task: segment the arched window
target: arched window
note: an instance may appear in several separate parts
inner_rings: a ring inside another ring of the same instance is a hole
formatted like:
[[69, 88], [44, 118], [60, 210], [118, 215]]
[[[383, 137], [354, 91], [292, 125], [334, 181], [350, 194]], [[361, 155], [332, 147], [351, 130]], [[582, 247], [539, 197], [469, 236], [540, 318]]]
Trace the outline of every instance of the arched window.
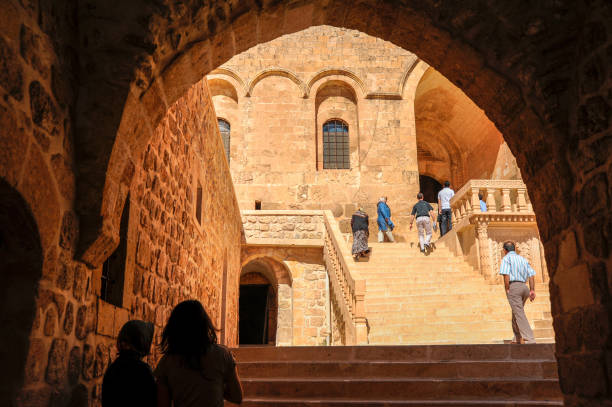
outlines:
[[349, 140], [348, 125], [340, 120], [329, 120], [323, 126], [323, 169], [350, 169]]
[[230, 123], [223, 119], [218, 119], [218, 124], [224, 147], [228, 163], [229, 163], [230, 159]]

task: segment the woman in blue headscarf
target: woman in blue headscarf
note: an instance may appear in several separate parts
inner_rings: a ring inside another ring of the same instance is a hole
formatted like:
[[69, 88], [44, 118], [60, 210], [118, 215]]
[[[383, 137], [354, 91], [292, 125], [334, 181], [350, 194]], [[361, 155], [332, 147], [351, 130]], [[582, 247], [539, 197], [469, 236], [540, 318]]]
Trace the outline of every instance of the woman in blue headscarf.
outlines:
[[386, 235], [390, 242], [395, 242], [391, 231], [394, 229], [394, 225], [390, 218], [391, 218], [391, 212], [389, 207], [387, 204], [387, 197], [380, 197], [377, 207], [377, 212], [378, 216], [377, 221], [379, 227], [378, 238], [378, 242], [381, 243], [384, 241], [384, 235]]

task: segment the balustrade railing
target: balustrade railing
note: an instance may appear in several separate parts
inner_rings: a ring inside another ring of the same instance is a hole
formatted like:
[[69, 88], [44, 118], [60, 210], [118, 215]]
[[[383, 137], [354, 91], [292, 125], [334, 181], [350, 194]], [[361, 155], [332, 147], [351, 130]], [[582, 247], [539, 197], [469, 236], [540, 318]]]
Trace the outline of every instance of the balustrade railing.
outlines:
[[[542, 243], [541, 243], [533, 209], [524, 183], [520, 180], [475, 179], [467, 182], [455, 195], [451, 200], [453, 231], [443, 238], [446, 245], [457, 255], [461, 254], [471, 264], [480, 270], [484, 277], [492, 283], [498, 282], [499, 278], [498, 272], [502, 256], [502, 246], [504, 241], [510, 240], [514, 242], [518, 253], [527, 258], [537, 274], [537, 281], [548, 282], [548, 276]], [[486, 212], [481, 211], [479, 195], [480, 193], [487, 206]]]
[[327, 209], [324, 214], [326, 229], [324, 240], [324, 257], [332, 291], [345, 323], [346, 345], [352, 345], [367, 344], [367, 320], [365, 314], [365, 295], [366, 287], [365, 280], [358, 278], [348, 267], [351, 256], [348, 247], [342, 238], [342, 234], [332, 212]]
[[533, 215], [533, 209], [527, 191], [525, 184], [520, 180], [504, 180], [474, 179], [467, 182], [455, 195], [451, 200], [451, 209], [453, 213], [453, 223], [458, 224], [471, 215], [481, 213], [480, 204], [479, 193], [482, 195], [487, 207], [487, 213], [503, 214], [516, 214]]

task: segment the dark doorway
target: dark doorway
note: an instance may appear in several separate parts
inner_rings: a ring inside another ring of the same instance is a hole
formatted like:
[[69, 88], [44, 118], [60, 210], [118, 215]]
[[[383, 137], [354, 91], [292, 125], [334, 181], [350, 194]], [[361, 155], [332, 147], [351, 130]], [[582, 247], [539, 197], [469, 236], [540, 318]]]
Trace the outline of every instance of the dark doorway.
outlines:
[[239, 345], [268, 344], [268, 316], [269, 312], [268, 305], [268, 296], [270, 288], [270, 284], [261, 285], [250, 284], [252, 285], [240, 285], [239, 313]]
[[[2, 373], [0, 373], [0, 406], [16, 406], [15, 398], [24, 381], [24, 373], [29, 347], [35, 345], [29, 340], [36, 311], [36, 303], [35, 298], [42, 271], [43, 255], [37, 226], [28, 206], [19, 193], [0, 177], [0, 277], [2, 282], [0, 288], [0, 356], [2, 363]], [[63, 311], [51, 305], [45, 311], [58, 314]]]
[[424, 175], [419, 175], [420, 190], [424, 195], [424, 200], [428, 202], [433, 202], [431, 203], [437, 202], [437, 196], [438, 192], [442, 189], [442, 184], [430, 176]]

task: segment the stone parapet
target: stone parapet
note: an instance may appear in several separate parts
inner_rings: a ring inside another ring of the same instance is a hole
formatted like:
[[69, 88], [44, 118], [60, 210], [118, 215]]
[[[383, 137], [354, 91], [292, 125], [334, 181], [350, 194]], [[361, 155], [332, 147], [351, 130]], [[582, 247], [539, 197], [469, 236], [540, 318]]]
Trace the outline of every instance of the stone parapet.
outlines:
[[[477, 268], [490, 283], [500, 283], [500, 278], [498, 274], [502, 256], [502, 247], [504, 242], [509, 240], [515, 242], [517, 252], [527, 259], [536, 272], [536, 282], [547, 282], [549, 278], [543, 249], [533, 209], [524, 183], [520, 180], [483, 180], [475, 179], [467, 182], [455, 195], [451, 200], [451, 207], [453, 214], [453, 230], [441, 239], [456, 255], [462, 255], [473, 267]], [[486, 212], [481, 211], [478, 194], [481, 193], [488, 207]]]
[[243, 210], [241, 213], [243, 226], [247, 244], [294, 246], [322, 246], [325, 226], [323, 220], [323, 211], [279, 210]]

